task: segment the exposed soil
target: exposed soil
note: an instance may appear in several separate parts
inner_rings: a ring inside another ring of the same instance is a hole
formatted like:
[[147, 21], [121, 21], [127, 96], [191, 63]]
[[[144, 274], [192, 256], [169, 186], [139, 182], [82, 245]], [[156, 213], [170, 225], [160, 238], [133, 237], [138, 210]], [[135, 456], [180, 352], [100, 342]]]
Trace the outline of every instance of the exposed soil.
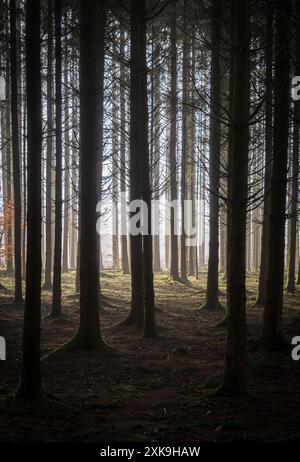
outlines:
[[[76, 409], [76, 412], [43, 410], [39, 411], [2, 408], [0, 416], [0, 440], [87, 441], [177, 441], [283, 440], [300, 436], [300, 362], [292, 361], [290, 352], [267, 358], [256, 352], [252, 357], [258, 361], [249, 364], [248, 379], [251, 397], [231, 399], [206, 395], [217, 383], [222, 373], [226, 330], [215, 325], [222, 319], [222, 314], [198, 310], [205, 297], [205, 275], [198, 282], [193, 279], [190, 287], [168, 282], [166, 275], [156, 276], [156, 294], [158, 338], [143, 339], [133, 329], [125, 327], [114, 329], [108, 327], [124, 319], [129, 309], [130, 297], [130, 277], [106, 272], [102, 277], [102, 290], [110, 302], [101, 314], [102, 331], [105, 341], [117, 350], [116, 354], [107, 356], [99, 353], [66, 353], [44, 360], [42, 365], [44, 388]], [[7, 342], [7, 361], [0, 361], [0, 394], [11, 392], [17, 387], [21, 351], [22, 307], [11, 304], [12, 294], [9, 279], [3, 278], [2, 282], [9, 290], [0, 293], [0, 335], [5, 337]], [[51, 292], [43, 292], [42, 353], [47, 353], [67, 340], [76, 332], [79, 313], [78, 298], [72, 294], [74, 274], [64, 275], [64, 288], [63, 309], [67, 318], [57, 322], [46, 318], [50, 308]], [[290, 341], [293, 336], [300, 335], [300, 294], [286, 295], [283, 319], [286, 338]], [[251, 276], [248, 288], [248, 325], [250, 341], [257, 338], [261, 326], [262, 308], [253, 306], [257, 277]]]

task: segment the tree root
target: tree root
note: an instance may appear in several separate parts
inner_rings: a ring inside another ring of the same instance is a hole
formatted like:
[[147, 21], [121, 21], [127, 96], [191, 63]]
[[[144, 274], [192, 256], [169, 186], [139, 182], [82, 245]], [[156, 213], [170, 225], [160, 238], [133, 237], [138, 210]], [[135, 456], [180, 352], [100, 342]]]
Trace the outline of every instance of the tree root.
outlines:
[[83, 339], [80, 334], [76, 334], [73, 338], [51, 352], [43, 356], [42, 361], [50, 358], [55, 357], [63, 353], [67, 353], [75, 351], [91, 351], [103, 353], [108, 354], [112, 354], [118, 351], [109, 346], [100, 338], [95, 340], [87, 339]]

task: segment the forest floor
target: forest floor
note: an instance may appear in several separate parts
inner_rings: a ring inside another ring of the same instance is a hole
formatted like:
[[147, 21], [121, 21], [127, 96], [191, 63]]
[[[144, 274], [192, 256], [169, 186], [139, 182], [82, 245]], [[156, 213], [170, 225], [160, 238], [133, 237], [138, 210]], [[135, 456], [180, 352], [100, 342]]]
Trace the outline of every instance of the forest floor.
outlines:
[[[222, 375], [226, 330], [215, 325], [222, 319], [222, 314], [198, 310], [205, 297], [205, 274], [197, 281], [192, 278], [190, 286], [169, 282], [166, 274], [155, 275], [158, 337], [149, 339], [142, 338], [131, 328], [126, 327], [114, 329], [108, 327], [127, 317], [130, 300], [130, 277], [119, 273], [107, 272], [102, 275], [102, 291], [110, 302], [101, 313], [102, 333], [106, 342], [118, 351], [112, 355], [78, 352], [66, 353], [43, 360], [42, 366], [44, 389], [74, 407], [76, 412], [15, 409], [1, 408], [0, 413], [0, 441], [8, 441], [138, 441], [183, 441], [187, 442], [247, 440], [270, 441], [300, 438], [300, 363], [291, 359], [291, 351], [267, 358], [259, 353], [251, 355], [257, 361], [249, 362], [248, 381], [251, 393], [248, 397], [231, 399], [207, 395]], [[0, 392], [2, 396], [16, 388], [19, 374], [23, 311], [22, 307], [12, 304], [12, 281], [2, 276], [1, 281], [9, 290], [0, 293], [0, 335], [7, 339], [7, 361], [0, 361]], [[78, 297], [73, 294], [74, 272], [63, 275], [63, 310], [66, 318], [54, 321], [46, 317], [50, 310], [51, 293], [43, 291], [42, 324], [42, 353], [46, 354], [73, 336], [77, 329], [79, 313]], [[290, 343], [292, 337], [300, 334], [300, 293], [285, 296], [283, 319], [286, 337]], [[254, 306], [258, 278], [253, 274], [248, 280], [247, 292], [248, 306], [247, 313], [249, 340], [255, 340], [259, 335], [262, 319], [262, 308]], [[224, 302], [224, 292], [221, 297]]]

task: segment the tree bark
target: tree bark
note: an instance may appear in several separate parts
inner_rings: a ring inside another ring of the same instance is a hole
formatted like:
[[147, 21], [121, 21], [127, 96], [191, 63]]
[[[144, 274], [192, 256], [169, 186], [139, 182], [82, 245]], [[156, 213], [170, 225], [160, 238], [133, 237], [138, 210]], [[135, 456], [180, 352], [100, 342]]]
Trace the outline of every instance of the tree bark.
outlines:
[[[291, 203], [290, 213], [291, 213], [290, 223], [291, 227], [290, 232], [290, 238], [288, 270], [288, 280], [286, 290], [291, 293], [296, 292], [296, 252], [297, 242], [298, 200], [299, 188], [298, 184], [299, 180], [299, 139], [300, 117], [300, 101], [294, 101], [294, 119], [293, 136], [292, 159], [292, 180]], [[299, 76], [300, 64], [300, 53], [299, 49], [300, 31], [300, 8], [297, 2], [296, 7], [297, 11], [295, 12], [297, 20], [295, 34], [296, 38], [295, 42], [295, 74]]]
[[101, 338], [99, 314], [100, 303], [99, 290], [99, 265], [97, 239], [96, 224], [97, 215], [96, 208], [98, 198], [97, 183], [97, 164], [101, 139], [99, 128], [99, 116], [103, 108], [104, 51], [105, 12], [103, 3], [89, 2], [81, 0], [80, 5], [80, 193], [80, 311], [80, 323], [78, 333], [70, 344], [76, 347], [89, 350], [102, 348], [104, 344]]
[[10, 100], [11, 96], [10, 81], [10, 65], [9, 55], [7, 52], [6, 63], [6, 79], [7, 83], [6, 88], [6, 110], [5, 129], [6, 145], [4, 151], [3, 187], [4, 211], [4, 220], [5, 226], [4, 228], [5, 242], [6, 275], [12, 276], [14, 272], [13, 257], [14, 252], [13, 247], [13, 207], [12, 200], [13, 196], [12, 185], [12, 174], [11, 131], [11, 109]]
[[[152, 67], [153, 65], [152, 74], [152, 148], [153, 152], [152, 161], [153, 165], [152, 186], [155, 198], [159, 198], [160, 183], [160, 135], [160, 77], [160, 61], [159, 57], [160, 51], [160, 45], [156, 35], [158, 30], [153, 26], [152, 29]], [[155, 231], [153, 237], [153, 268], [155, 272], [161, 272], [160, 251], [160, 238], [159, 231], [160, 223], [159, 208], [155, 208], [152, 219], [153, 221], [153, 228]]]
[[55, 169], [55, 222], [53, 276], [52, 309], [51, 316], [61, 316], [61, 268], [62, 246], [62, 63], [61, 30], [62, 8], [61, 0], [55, 0], [55, 73], [56, 77], [55, 82], [56, 116], [55, 114], [56, 122], [55, 134], [56, 136], [56, 151], [55, 158], [56, 162]]
[[[131, 0], [130, 7], [131, 33], [130, 31], [131, 49], [130, 88], [130, 201], [140, 200], [142, 196], [142, 184], [141, 173], [142, 169], [141, 140], [141, 122], [140, 118], [145, 116], [141, 112], [141, 98], [140, 93], [141, 71], [142, 73], [141, 62], [142, 58], [141, 53], [141, 27], [140, 18], [143, 0], [137, 4]], [[130, 229], [130, 252], [131, 274], [131, 308], [127, 322], [133, 324], [142, 329], [144, 317], [143, 282], [143, 271], [140, 270], [143, 268], [143, 243], [141, 234], [133, 235]], [[135, 214], [131, 212], [131, 217]]]
[[[172, 5], [170, 37], [171, 69], [171, 83], [170, 106], [170, 117], [171, 121], [170, 126], [169, 157], [170, 192], [170, 196], [171, 202], [177, 200], [177, 171], [176, 154], [177, 132], [177, 26], [176, 3], [175, 0]], [[178, 257], [178, 240], [175, 228], [175, 211], [172, 206], [170, 209], [170, 278], [179, 282]]]
[[276, 11], [277, 17], [277, 26], [275, 40], [275, 69], [274, 92], [274, 120], [273, 143], [273, 158], [271, 188], [270, 225], [269, 250], [269, 257], [267, 283], [266, 300], [264, 312], [261, 342], [263, 347], [268, 350], [280, 348], [283, 342], [282, 325], [281, 321], [283, 300], [284, 268], [285, 230], [286, 210], [287, 173], [288, 151], [289, 109], [289, 54], [290, 48], [289, 44], [290, 8], [290, 0], [283, 2], [278, 2]]
[[[111, 135], [112, 143], [112, 201], [113, 205], [112, 210], [112, 259], [113, 269], [119, 269], [119, 231], [118, 208], [118, 201], [119, 197], [118, 184], [119, 157], [118, 150], [118, 134], [117, 121], [119, 117], [118, 112], [119, 108], [118, 107], [117, 82], [117, 77], [116, 75], [113, 76], [112, 91], [112, 131]], [[115, 62], [113, 62], [113, 67], [117, 67]]]
[[28, 172], [27, 193], [28, 201], [27, 224], [27, 251], [26, 274], [26, 286], [24, 315], [22, 361], [20, 382], [17, 392], [17, 397], [27, 401], [31, 401], [39, 398], [42, 392], [40, 362], [40, 330], [41, 308], [41, 177], [42, 124], [41, 95], [41, 87], [40, 32], [40, 0], [27, 0], [26, 5], [26, 80], [27, 84], [28, 156]]
[[[70, 224], [70, 173], [71, 171], [70, 166], [69, 127], [69, 90], [68, 86], [69, 80], [68, 72], [69, 73], [68, 41], [68, 36], [66, 36], [64, 50], [65, 55], [64, 64], [64, 117], [65, 121], [64, 122], [64, 191], [63, 224], [63, 240], [62, 263], [62, 272], [68, 272], [69, 268], [69, 244], [70, 234], [69, 230]], [[67, 15], [65, 15], [65, 19], [67, 22]]]
[[231, 178], [229, 192], [229, 213], [228, 242], [229, 250], [227, 299], [228, 321], [228, 326], [225, 359], [224, 375], [220, 391], [226, 394], [233, 395], [243, 394], [246, 390], [246, 384], [245, 371], [247, 352], [246, 321], [246, 290], [245, 285], [246, 265], [245, 256], [246, 234], [247, 186], [248, 163], [249, 121], [249, 7], [249, 0], [235, 3], [234, 42], [233, 46], [234, 54], [233, 93], [232, 147], [231, 156]]
[[17, 54], [16, 12], [16, 0], [10, 0], [10, 34], [11, 74], [11, 111], [12, 133], [12, 145], [13, 167], [14, 202], [14, 248], [15, 270], [15, 302], [17, 303], [22, 302], [22, 273], [21, 250], [21, 222], [22, 218], [21, 207], [21, 190], [20, 167], [20, 154], [18, 108], [18, 77]]
[[120, 141], [120, 181], [121, 201], [120, 205], [121, 209], [121, 264], [122, 272], [125, 274], [129, 274], [129, 262], [128, 258], [127, 235], [126, 203], [126, 171], [125, 167], [126, 163], [126, 82], [126, 70], [124, 62], [125, 58], [125, 34], [123, 30], [121, 33], [120, 46], [121, 61], [120, 68], [120, 125], [121, 134]]
[[220, 160], [221, 138], [221, 58], [220, 54], [221, 36], [221, 0], [213, 0], [212, 5], [211, 17], [212, 21], [211, 40], [212, 53], [211, 70], [211, 98], [210, 121], [209, 171], [209, 252], [207, 282], [207, 286], [206, 301], [202, 308], [206, 308], [210, 310], [216, 310], [220, 308], [220, 304], [218, 298], [218, 275], [219, 253], [219, 198], [220, 176]]
[[48, 48], [47, 49], [47, 133], [46, 156], [46, 232], [45, 279], [43, 287], [46, 290], [51, 290], [52, 286], [52, 277], [51, 273], [52, 267], [52, 178], [53, 146], [53, 105], [52, 101], [53, 97], [53, 74], [52, 70], [53, 52], [53, 0], [48, 0], [47, 5], [48, 9], [47, 14]]
[[180, 260], [181, 264], [180, 271], [181, 280], [185, 282], [187, 281], [186, 243], [186, 209], [185, 202], [187, 197], [186, 178], [186, 170], [188, 146], [187, 126], [188, 112], [188, 92], [189, 70], [190, 48], [190, 39], [187, 34], [187, 1], [184, 0], [183, 21], [183, 52], [182, 75], [182, 98], [183, 102], [182, 113], [182, 141], [181, 176], [181, 222], [182, 230], [181, 228], [180, 255]]
[[[148, 223], [148, 232], [143, 234], [143, 276], [144, 298], [144, 314], [143, 337], [152, 337], [156, 335], [155, 318], [154, 292], [153, 279], [153, 250], [152, 225], [152, 211], [151, 202], [152, 196], [150, 182], [149, 154], [148, 135], [148, 117], [147, 94], [147, 71], [146, 48], [146, 0], [141, 0], [137, 9], [137, 15], [135, 18], [137, 21], [137, 36], [140, 46], [138, 63], [139, 81], [138, 79], [139, 128], [141, 136], [139, 150], [142, 157], [141, 163], [142, 191], [141, 197], [147, 207]], [[131, 0], [131, 11], [133, 10], [133, 6], [136, 2]]]
[[264, 190], [263, 219], [261, 242], [261, 257], [259, 279], [258, 290], [258, 294], [256, 302], [257, 305], [265, 305], [267, 268], [268, 260], [268, 252], [270, 225], [270, 189], [272, 154], [272, 145], [273, 141], [272, 134], [272, 121], [273, 104], [272, 79], [273, 45], [273, 24], [274, 0], [268, 0], [267, 5], [266, 43], [265, 52], [266, 73], [265, 76], [265, 167]]

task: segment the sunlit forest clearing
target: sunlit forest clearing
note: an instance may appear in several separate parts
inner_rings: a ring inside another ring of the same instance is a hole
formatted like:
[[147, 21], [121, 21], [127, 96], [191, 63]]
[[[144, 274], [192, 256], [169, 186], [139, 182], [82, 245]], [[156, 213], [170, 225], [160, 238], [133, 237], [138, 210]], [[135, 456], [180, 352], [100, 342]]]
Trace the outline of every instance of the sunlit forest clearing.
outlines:
[[[168, 273], [164, 272], [155, 275], [155, 282], [158, 335], [155, 339], [138, 338], [134, 327], [119, 328], [116, 324], [125, 318], [130, 306], [130, 276], [109, 270], [101, 274], [104, 303], [101, 313], [103, 338], [116, 351], [107, 357], [96, 352], [67, 353], [61, 356], [45, 359], [42, 366], [45, 386], [56, 396], [73, 406], [76, 412], [48, 410], [47, 412], [27, 410], [11, 411], [0, 417], [0, 432], [9, 440], [31, 440], [132, 441], [197, 441], [230, 441], [234, 440], [283, 441], [297, 440], [299, 436], [298, 416], [300, 411], [299, 383], [300, 371], [290, 357], [290, 352], [267, 356], [252, 351], [248, 379], [253, 394], [242, 399], [232, 400], [208, 396], [221, 381], [225, 344], [226, 328], [218, 325], [223, 318], [222, 312], [207, 313], [199, 311], [199, 302], [205, 301], [205, 272], [200, 273], [198, 280], [191, 278], [188, 286], [169, 281]], [[51, 312], [51, 293], [44, 291], [42, 301], [42, 355], [47, 354], [73, 336], [77, 329], [79, 309], [78, 295], [74, 294], [75, 272], [62, 275], [63, 298], [62, 303], [64, 315], [63, 319], [50, 319], [46, 316]], [[12, 279], [4, 276], [3, 281], [8, 290], [1, 294], [1, 325], [8, 344], [8, 367], [6, 374], [1, 376], [1, 392], [5, 393], [16, 387], [18, 379], [18, 362], [21, 346], [22, 313], [19, 307], [12, 308], [10, 302], [12, 295]], [[247, 301], [248, 337], [250, 348], [259, 334], [263, 309], [255, 304], [258, 274], [251, 274], [247, 279]], [[298, 293], [292, 295], [285, 294], [283, 316], [284, 331], [288, 339], [298, 334], [300, 325], [300, 297]], [[220, 279], [221, 301], [225, 301], [225, 283]]]

